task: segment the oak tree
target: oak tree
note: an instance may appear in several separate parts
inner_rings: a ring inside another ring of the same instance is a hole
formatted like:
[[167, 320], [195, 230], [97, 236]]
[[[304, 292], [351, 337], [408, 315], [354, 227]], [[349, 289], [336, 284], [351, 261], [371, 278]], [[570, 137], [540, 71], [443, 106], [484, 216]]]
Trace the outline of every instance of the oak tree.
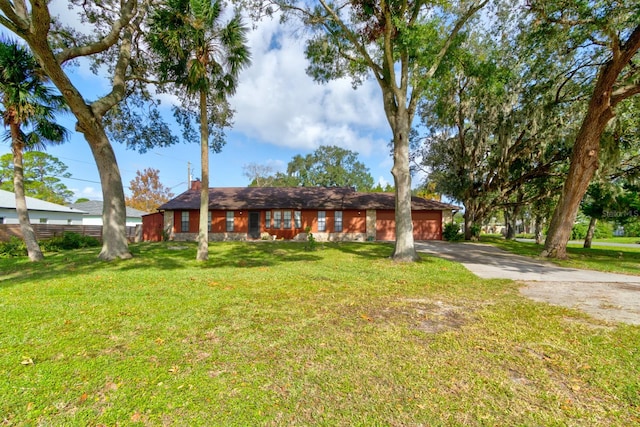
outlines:
[[431, 1], [416, 1], [410, 2], [357, 0], [333, 2], [320, 0], [316, 3], [279, 1], [286, 10], [300, 17], [313, 34], [307, 44], [306, 53], [310, 63], [307, 71], [316, 81], [323, 82], [350, 75], [355, 85], [369, 77], [374, 78], [381, 90], [384, 110], [393, 135], [393, 167], [391, 171], [394, 178], [396, 202], [395, 210], [396, 240], [392, 258], [398, 261], [415, 261], [418, 257], [414, 246], [411, 213], [411, 177], [409, 165], [409, 137], [417, 106], [425, 90], [425, 82], [429, 82], [446, 62], [447, 54], [459, 43], [463, 36], [462, 30], [471, 18], [486, 4], [488, 0], [443, 2]]
[[551, 178], [563, 162], [566, 152], [567, 121], [561, 124], [553, 113], [558, 110], [569, 113], [557, 99], [557, 85], [548, 79], [557, 69], [544, 62], [539, 62], [519, 34], [511, 29], [492, 38], [488, 28], [483, 30], [475, 29], [457, 51], [456, 61], [430, 85], [430, 89], [425, 95], [420, 111], [423, 124], [422, 139], [414, 156], [422, 165], [428, 181], [436, 184], [436, 189], [464, 205], [465, 236], [467, 240], [472, 238], [472, 230], [478, 229], [496, 209], [502, 209], [512, 225], [522, 208], [541, 198], [547, 198], [556, 182]]
[[170, 200], [174, 195], [169, 188], [164, 186], [160, 181], [159, 174], [159, 170], [152, 168], [146, 168], [142, 171], [137, 171], [134, 179], [130, 181], [130, 188], [131, 196], [126, 198], [126, 202], [127, 206], [146, 212], [153, 212], [162, 204]]
[[[77, 120], [76, 131], [82, 133], [90, 147], [100, 175], [104, 203], [103, 218], [103, 245], [99, 257], [104, 260], [131, 258], [126, 237], [126, 219], [124, 189], [114, 151], [105, 129], [105, 116], [137, 88], [135, 82], [145, 78], [145, 61], [136, 60], [138, 54], [143, 51], [138, 44], [144, 18], [154, 0], [109, 0], [98, 2], [88, 2], [80, 0], [68, 0], [71, 10], [78, 13], [83, 24], [82, 30], [62, 25], [52, 14], [53, 2], [20, 0], [16, 1], [0, 0], [0, 24], [24, 40], [29, 46], [45, 73], [61, 93]], [[88, 96], [84, 96], [70, 78], [69, 66], [82, 58], [90, 59], [94, 70], [100, 69], [109, 75], [110, 86], [106, 93], [93, 100]]]
[[599, 165], [600, 139], [611, 120], [615, 116], [618, 105], [626, 99], [640, 93], [640, 54], [640, 24], [638, 20], [638, 4], [635, 0], [578, 2], [567, 0], [544, 1], [529, 1], [530, 9], [538, 19], [533, 23], [538, 30], [540, 44], [554, 41], [560, 54], [567, 52], [581, 57], [582, 61], [568, 74], [569, 78], [585, 79], [589, 82], [587, 94], [587, 106], [571, 152], [570, 166], [560, 198], [553, 215], [542, 255], [548, 257], [565, 258], [567, 245], [580, 203]]
[[288, 163], [286, 173], [274, 171], [272, 167], [251, 163], [244, 166], [244, 175], [251, 179], [249, 186], [260, 187], [313, 187], [317, 186], [324, 187], [351, 187], [359, 191], [370, 191], [374, 181], [367, 167], [358, 158], [358, 153], [350, 150], [335, 146], [321, 146], [313, 152], [304, 156], [299, 154], [294, 156]]
[[297, 155], [287, 164], [287, 175], [297, 180], [299, 186], [344, 187], [352, 187], [359, 191], [367, 191], [371, 189], [374, 181], [367, 167], [358, 160], [358, 153], [350, 150], [335, 146], [321, 146], [312, 153], [305, 156]]

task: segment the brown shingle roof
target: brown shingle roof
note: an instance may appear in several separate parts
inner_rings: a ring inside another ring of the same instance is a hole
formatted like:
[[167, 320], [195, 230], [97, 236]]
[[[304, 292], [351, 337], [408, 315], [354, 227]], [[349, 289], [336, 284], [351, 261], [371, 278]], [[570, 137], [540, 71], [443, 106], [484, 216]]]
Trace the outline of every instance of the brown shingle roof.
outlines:
[[[321, 187], [225, 187], [225, 188], [209, 188], [209, 209], [216, 210], [282, 209], [316, 209], [331, 210], [364, 209], [395, 209], [395, 195], [388, 193], [365, 193], [357, 192], [350, 188], [340, 187], [329, 188]], [[160, 210], [198, 210], [200, 205], [200, 190], [188, 190], [158, 208]], [[412, 210], [456, 210], [460, 207], [433, 200], [429, 200], [417, 197], [412, 197]]]

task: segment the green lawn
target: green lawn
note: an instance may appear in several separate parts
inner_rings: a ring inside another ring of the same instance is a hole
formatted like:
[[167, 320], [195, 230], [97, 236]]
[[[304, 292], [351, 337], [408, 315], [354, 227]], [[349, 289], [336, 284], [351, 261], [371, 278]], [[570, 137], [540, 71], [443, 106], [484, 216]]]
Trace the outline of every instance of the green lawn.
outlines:
[[[628, 247], [598, 246], [599, 241], [594, 241], [591, 249], [585, 249], [582, 244], [568, 244], [567, 249], [568, 258], [564, 260], [554, 260], [544, 259], [565, 267], [567, 267], [635, 275], [640, 275], [640, 248]], [[544, 246], [531, 242], [526, 242], [510, 240], [505, 240], [502, 236], [492, 235], [482, 235], [479, 243], [488, 243], [510, 252], [535, 258], [543, 259], [539, 256]], [[607, 239], [599, 242], [634, 243], [628, 241]]]
[[592, 242], [595, 244], [602, 243], [602, 242], [607, 243], [615, 243], [636, 244], [640, 244], [640, 237], [613, 237], [609, 238], [601, 239], [596, 239]]
[[575, 311], [529, 301], [519, 295], [515, 282], [478, 279], [458, 264], [428, 257], [415, 264], [396, 264], [386, 258], [393, 248], [384, 244], [324, 244], [315, 252], [304, 251], [304, 243], [265, 242], [257, 243], [213, 243], [210, 248], [210, 262], [197, 264], [193, 244], [167, 243], [133, 245], [134, 260], [103, 263], [96, 260], [97, 251], [75, 251], [49, 255], [42, 264], [31, 264], [25, 259], [0, 259], [0, 425], [84, 426], [89, 425], [178, 425], [191, 426], [318, 425], [337, 426], [538, 425], [628, 426], [640, 423], [640, 327], [604, 323]]

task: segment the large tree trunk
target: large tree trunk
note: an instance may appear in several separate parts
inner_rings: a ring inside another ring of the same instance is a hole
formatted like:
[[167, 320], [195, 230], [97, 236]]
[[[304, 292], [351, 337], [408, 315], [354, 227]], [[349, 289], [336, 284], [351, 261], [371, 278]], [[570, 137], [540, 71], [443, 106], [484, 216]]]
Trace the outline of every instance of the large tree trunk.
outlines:
[[623, 69], [627, 66], [640, 47], [640, 24], [633, 31], [626, 43], [614, 46], [614, 53], [609, 61], [602, 67], [595, 84], [593, 93], [589, 103], [586, 115], [576, 138], [571, 157], [570, 168], [562, 192], [551, 221], [542, 256], [560, 258], [566, 258], [566, 247], [578, 211], [579, 205], [598, 166], [598, 155], [600, 147], [600, 138], [607, 124], [614, 116], [614, 107], [621, 101], [637, 93], [635, 86], [614, 93], [614, 86]]
[[16, 205], [16, 210], [24, 242], [27, 249], [29, 259], [33, 262], [41, 261], [45, 258], [39, 246], [35, 232], [31, 225], [27, 207], [24, 186], [23, 159], [23, 145], [20, 139], [19, 125], [12, 123], [10, 129], [12, 140], [13, 163], [14, 169], [14, 189]]
[[474, 238], [473, 234], [473, 230], [475, 222], [475, 216], [473, 213], [473, 211], [465, 207], [465, 212], [463, 217], [464, 219], [464, 238], [466, 241], [470, 241]]
[[587, 232], [584, 243], [583, 247], [586, 248], [591, 248], [593, 237], [594, 237], [597, 220], [595, 217], [591, 217]]
[[505, 216], [506, 228], [507, 226], [505, 238], [507, 240], [514, 240], [516, 236], [517, 232], [517, 220], [520, 209], [520, 205], [516, 205], [516, 206], [510, 209], [509, 208], [505, 209]]
[[[114, 151], [105, 132], [101, 114], [95, 114], [93, 107], [87, 104], [77, 89], [71, 82], [54, 56], [45, 34], [22, 34], [47, 75], [62, 94], [77, 120], [76, 129], [84, 134], [85, 139], [90, 147], [100, 175], [103, 199], [103, 246], [98, 258], [103, 260], [126, 259], [133, 257], [129, 251], [126, 233], [126, 211], [123, 185]], [[113, 99], [118, 98], [119, 94], [114, 94]], [[111, 105], [112, 99], [104, 104]]]
[[543, 243], [543, 235], [542, 231], [543, 219], [541, 215], [536, 215], [535, 218], [535, 228], [534, 226], [535, 241], [536, 245], [539, 245]]
[[200, 207], [199, 222], [198, 245], [196, 261], [204, 261], [208, 260], [208, 228], [209, 182], [209, 156], [207, 110], [207, 95], [205, 91], [201, 89], [200, 94], [200, 107], [201, 165], [202, 169]]
[[572, 153], [569, 172], [551, 221], [542, 256], [562, 259], [566, 258], [566, 246], [571, 234], [580, 203], [598, 166], [598, 153], [600, 146], [600, 138], [608, 122], [614, 115], [609, 103], [609, 95], [600, 91], [591, 98], [587, 114], [578, 133]]
[[419, 259], [414, 245], [413, 230], [411, 211], [411, 180], [409, 164], [409, 133], [410, 127], [407, 113], [401, 104], [396, 111], [395, 126], [392, 127], [394, 135], [394, 164], [391, 172], [394, 177], [395, 189], [395, 223], [396, 239], [394, 251], [391, 258], [396, 261], [407, 262], [415, 261]]
[[478, 240], [479, 236], [474, 233], [482, 223], [484, 219], [484, 209], [480, 207], [479, 203], [473, 199], [468, 199], [463, 202], [465, 208], [464, 219], [464, 239], [467, 241]]
[[103, 243], [99, 258], [107, 261], [117, 259], [128, 259], [132, 257], [128, 247], [128, 243], [126, 235], [126, 210], [123, 185], [114, 151], [101, 125], [99, 125], [91, 132], [84, 132], [85, 138], [89, 143], [100, 175], [103, 199], [103, 228], [102, 237]]
[[516, 220], [517, 220], [515, 216], [510, 215], [507, 223], [505, 238], [507, 240], [514, 240], [516, 235]]
[[467, 209], [465, 207], [465, 212], [463, 216], [464, 220], [464, 238], [467, 242], [468, 241], [472, 240], [472, 228], [473, 222], [471, 212]]

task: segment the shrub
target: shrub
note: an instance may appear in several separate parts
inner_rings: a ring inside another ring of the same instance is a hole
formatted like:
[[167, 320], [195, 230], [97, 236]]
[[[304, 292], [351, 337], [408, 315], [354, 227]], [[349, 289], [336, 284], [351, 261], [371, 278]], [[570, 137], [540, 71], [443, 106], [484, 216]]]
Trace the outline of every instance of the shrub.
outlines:
[[27, 256], [27, 251], [26, 246], [23, 241], [23, 240], [15, 236], [11, 236], [8, 242], [0, 242], [0, 256], [5, 257], [12, 257]]
[[[609, 238], [613, 237], [613, 227], [611, 223], [605, 221], [599, 220], [596, 224], [594, 232], [594, 239], [600, 239]], [[583, 222], [579, 222], [573, 226], [571, 236], [571, 240], [585, 240], [588, 229], [588, 223]]]
[[458, 241], [462, 240], [463, 236], [459, 231], [459, 225], [454, 223], [446, 223], [443, 232], [443, 238], [448, 241]]
[[610, 222], [602, 221], [597, 221], [596, 228], [594, 232], [594, 238], [599, 239], [613, 238], [613, 226]]
[[304, 231], [307, 233], [307, 241], [305, 245], [305, 250], [310, 251], [315, 251], [317, 243], [315, 238], [311, 232], [311, 228], [307, 226]]
[[480, 225], [475, 224], [470, 227], [471, 235], [472, 237], [476, 239], [480, 237], [480, 234], [482, 229]]
[[624, 236], [629, 237], [639, 237], [640, 235], [640, 221], [636, 221], [638, 220], [624, 224]]
[[100, 246], [100, 241], [93, 237], [71, 232], [65, 232], [60, 236], [56, 236], [43, 242], [42, 244], [43, 250], [50, 251], [55, 251], [76, 249]]
[[577, 223], [572, 227], [571, 236], [571, 240], [581, 240], [585, 239], [587, 232], [588, 228], [588, 224], [586, 224], [582, 222], [578, 223]]
[[516, 234], [516, 238], [523, 239], [535, 239], [535, 234], [531, 233], [518, 233], [520, 234]]

